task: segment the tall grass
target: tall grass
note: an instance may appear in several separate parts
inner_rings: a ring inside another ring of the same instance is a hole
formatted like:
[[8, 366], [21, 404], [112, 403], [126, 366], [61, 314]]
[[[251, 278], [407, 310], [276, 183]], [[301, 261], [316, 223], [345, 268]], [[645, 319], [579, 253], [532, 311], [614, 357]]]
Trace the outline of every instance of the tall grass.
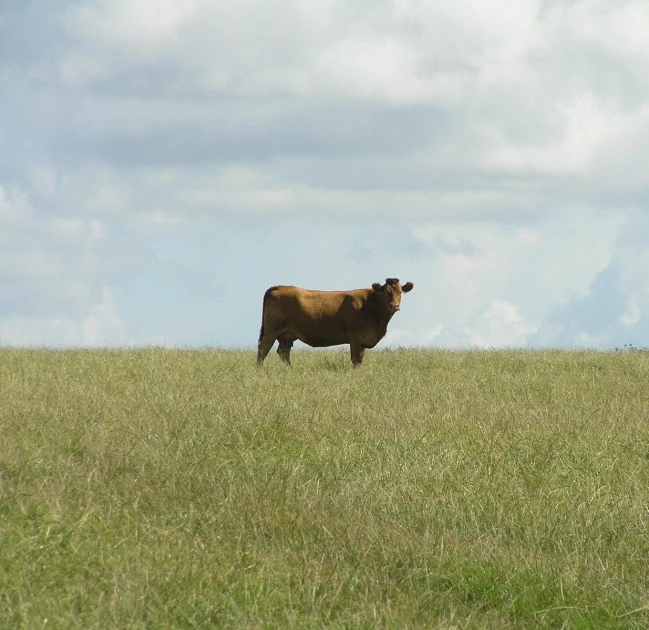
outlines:
[[649, 628], [649, 353], [387, 351], [369, 353], [360, 369], [352, 369], [346, 352], [295, 352], [290, 370], [271, 355], [262, 369], [255, 368], [255, 352], [208, 350], [57, 351], [0, 349], [0, 627], [31, 628], [377, 627], [504, 628]]

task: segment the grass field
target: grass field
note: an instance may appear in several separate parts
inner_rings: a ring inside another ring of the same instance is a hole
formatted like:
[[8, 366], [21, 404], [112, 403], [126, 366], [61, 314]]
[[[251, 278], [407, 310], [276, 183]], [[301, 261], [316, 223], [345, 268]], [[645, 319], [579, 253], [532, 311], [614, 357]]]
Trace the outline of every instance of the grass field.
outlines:
[[360, 369], [352, 369], [347, 352], [295, 351], [292, 370], [284, 367], [273, 353], [261, 370], [255, 367], [255, 352], [208, 350], [51, 351], [2, 349], [0, 359], [0, 628], [376, 628], [649, 628], [649, 352], [460, 351], [370, 351]]

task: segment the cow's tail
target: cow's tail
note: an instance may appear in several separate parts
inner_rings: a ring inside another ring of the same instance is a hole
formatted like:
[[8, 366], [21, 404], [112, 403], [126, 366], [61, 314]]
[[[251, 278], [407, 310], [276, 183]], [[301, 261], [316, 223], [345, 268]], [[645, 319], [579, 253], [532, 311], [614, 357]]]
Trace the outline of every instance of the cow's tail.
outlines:
[[268, 297], [270, 293], [279, 288], [278, 286], [273, 286], [266, 290], [263, 300], [262, 313], [262, 321], [260, 330], [259, 339], [258, 343], [260, 343], [264, 335], [265, 330], [264, 327], [264, 321], [266, 302]]

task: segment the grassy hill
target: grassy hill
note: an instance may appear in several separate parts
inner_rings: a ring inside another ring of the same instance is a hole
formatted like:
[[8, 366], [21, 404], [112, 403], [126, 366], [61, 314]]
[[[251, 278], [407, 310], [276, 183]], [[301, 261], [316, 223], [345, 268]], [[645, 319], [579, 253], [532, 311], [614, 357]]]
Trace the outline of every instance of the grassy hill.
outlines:
[[352, 370], [347, 352], [295, 351], [292, 370], [284, 367], [273, 353], [261, 370], [255, 367], [255, 352], [208, 350], [53, 351], [0, 349], [0, 628], [148, 628], [263, 627], [649, 628], [649, 352], [453, 352], [406, 350], [369, 352], [362, 367]]

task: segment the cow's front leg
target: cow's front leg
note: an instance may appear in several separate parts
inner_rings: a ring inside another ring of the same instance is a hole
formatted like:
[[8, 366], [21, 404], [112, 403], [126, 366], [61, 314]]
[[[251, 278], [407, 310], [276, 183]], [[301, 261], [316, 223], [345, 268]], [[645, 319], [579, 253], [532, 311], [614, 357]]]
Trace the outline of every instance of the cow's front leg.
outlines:
[[365, 348], [362, 347], [360, 339], [351, 339], [350, 344], [351, 360], [354, 366], [357, 366], [361, 364], [363, 359]]

